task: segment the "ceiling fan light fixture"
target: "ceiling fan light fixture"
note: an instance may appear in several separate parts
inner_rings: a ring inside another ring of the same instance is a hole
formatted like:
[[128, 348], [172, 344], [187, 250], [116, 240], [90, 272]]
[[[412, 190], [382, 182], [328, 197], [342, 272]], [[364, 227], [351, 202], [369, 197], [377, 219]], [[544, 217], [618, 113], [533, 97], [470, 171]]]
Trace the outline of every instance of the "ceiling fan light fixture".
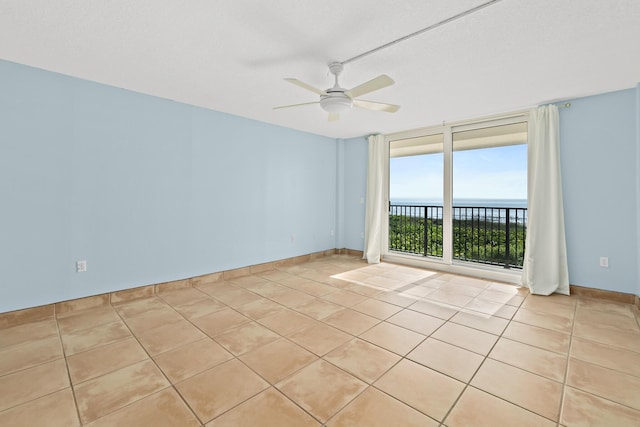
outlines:
[[347, 95], [343, 93], [328, 93], [327, 95], [323, 95], [320, 100], [320, 104], [323, 109], [327, 112], [332, 113], [339, 113], [348, 109], [352, 108], [353, 104], [353, 100]]

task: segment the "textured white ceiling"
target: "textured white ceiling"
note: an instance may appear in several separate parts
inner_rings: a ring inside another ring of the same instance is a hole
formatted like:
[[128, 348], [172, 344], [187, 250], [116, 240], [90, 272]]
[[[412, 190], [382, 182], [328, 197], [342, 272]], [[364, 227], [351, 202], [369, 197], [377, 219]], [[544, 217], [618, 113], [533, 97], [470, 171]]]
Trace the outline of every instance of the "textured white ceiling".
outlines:
[[317, 1], [293, 0], [0, 0], [0, 58], [15, 62], [304, 131], [343, 139], [375, 132], [385, 133], [450, 121], [522, 109], [545, 102], [633, 87], [640, 81], [640, 0], [503, 0], [479, 12], [346, 65], [340, 83], [347, 89], [383, 73], [391, 76], [397, 84], [363, 97], [368, 100], [401, 104], [400, 112], [392, 114], [355, 109], [345, 112], [339, 122], [327, 122], [326, 115], [316, 104], [298, 109], [272, 110], [274, 106], [316, 101], [316, 95], [283, 81], [283, 77], [294, 77], [323, 89], [333, 86], [326, 65], [332, 61], [342, 61], [486, 2], [486, 0], [329, 0]]

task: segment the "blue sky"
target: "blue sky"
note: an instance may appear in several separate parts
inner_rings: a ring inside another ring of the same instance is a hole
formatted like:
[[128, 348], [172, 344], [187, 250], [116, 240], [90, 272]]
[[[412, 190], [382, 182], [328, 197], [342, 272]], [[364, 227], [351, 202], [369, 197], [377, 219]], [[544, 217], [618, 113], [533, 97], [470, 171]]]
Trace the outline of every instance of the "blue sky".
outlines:
[[[519, 145], [453, 152], [453, 191], [454, 199], [470, 198], [479, 199], [527, 199], [527, 145]], [[394, 158], [390, 159], [390, 199], [442, 199], [443, 177], [443, 154], [438, 154]]]

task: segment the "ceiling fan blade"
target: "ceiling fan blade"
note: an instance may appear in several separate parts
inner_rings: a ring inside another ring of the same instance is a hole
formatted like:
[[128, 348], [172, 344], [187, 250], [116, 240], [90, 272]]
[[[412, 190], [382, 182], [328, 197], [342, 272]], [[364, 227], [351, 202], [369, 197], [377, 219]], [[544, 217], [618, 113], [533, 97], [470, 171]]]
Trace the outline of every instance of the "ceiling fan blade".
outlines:
[[328, 114], [328, 121], [337, 121], [341, 118], [340, 117], [339, 113], [333, 112]]
[[318, 104], [319, 104], [319, 101], [314, 101], [316, 102], [311, 102], [296, 104], [289, 105], [276, 107], [272, 108], [275, 110], [276, 109], [280, 109], [296, 107], [309, 105]]
[[383, 103], [361, 100], [353, 100], [353, 105], [357, 107], [363, 108], [376, 111], [388, 112], [393, 113], [399, 110], [400, 106], [392, 104]]
[[319, 95], [323, 95], [327, 94], [323, 91], [308, 84], [293, 78], [285, 78], [285, 80], [293, 84], [308, 90], [315, 93]]
[[394, 84], [394, 80], [386, 75], [381, 75], [360, 85], [355, 87], [350, 90], [346, 91], [346, 94], [353, 98], [355, 98], [363, 95], [383, 88]]

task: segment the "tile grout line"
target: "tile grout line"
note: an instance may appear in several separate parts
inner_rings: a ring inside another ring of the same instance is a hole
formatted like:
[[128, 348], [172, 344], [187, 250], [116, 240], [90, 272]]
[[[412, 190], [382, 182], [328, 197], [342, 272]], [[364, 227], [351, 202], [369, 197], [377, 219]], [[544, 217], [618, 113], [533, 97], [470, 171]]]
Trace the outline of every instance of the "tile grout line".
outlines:
[[[334, 414], [327, 422], [334, 418], [337, 414], [354, 401], [368, 389], [373, 388], [378, 391], [425, 416], [438, 422], [436, 419], [412, 406], [408, 403], [401, 400], [374, 385], [376, 382], [404, 360], [414, 363], [417, 363], [405, 357], [430, 337], [435, 331], [428, 335], [404, 355], [401, 355], [371, 342], [367, 341], [366, 339], [359, 336], [355, 336], [354, 339], [358, 339], [383, 350], [401, 357], [399, 359], [372, 382], [368, 383], [362, 379], [367, 385], [365, 389]], [[322, 360], [351, 375], [361, 380], [356, 376], [335, 365], [331, 361], [325, 360], [323, 355]], [[384, 320], [359, 334], [361, 335], [365, 333], [386, 320]], [[416, 332], [398, 325], [394, 325], [404, 329], [414, 332]], [[436, 330], [443, 326], [446, 322], [439, 326]], [[427, 367], [426, 367], [428, 369], [432, 369]]]
[[[410, 309], [411, 305], [415, 304], [417, 301], [407, 306], [398, 306], [402, 309]], [[572, 319], [572, 329], [573, 327], [575, 317], [575, 313], [577, 305], [574, 305], [573, 310], [574, 308], [574, 315]], [[507, 327], [513, 320], [514, 322], [513, 317], [512, 315], [511, 319], [505, 319], [509, 321], [508, 322]], [[506, 329], [506, 326], [502, 333], [499, 337], [498, 340], [502, 337], [502, 335]], [[524, 370], [531, 373], [535, 375], [540, 375], [538, 374], [530, 371]], [[391, 317], [393, 317], [393, 314], [386, 319], [382, 320], [384, 321], [386, 321]], [[446, 324], [448, 322], [457, 323], [450, 320], [445, 321]], [[486, 331], [472, 327], [470, 328], [476, 329], [481, 331], [486, 332]], [[521, 408], [529, 412], [532, 412], [528, 409], [524, 408]], [[559, 425], [560, 421], [559, 418], [557, 422], [556, 420], [556, 424]], [[488, 354], [490, 353], [487, 353], [486, 357], [485, 355], [485, 361], [488, 357]], [[532, 310], [539, 313], [541, 312], [537, 310], [536, 310]], [[518, 308], [518, 310], [523, 307], [519, 306]], [[424, 298], [420, 298], [420, 300], [424, 300]], [[405, 356], [402, 358], [404, 359], [407, 357]], [[565, 377], [566, 375], [566, 368], [565, 370]], [[458, 312], [460, 312], [460, 309], [458, 309]], [[532, 346], [538, 348], [540, 347], [534, 346]], [[368, 297], [371, 298], [376, 298], [374, 297]], [[402, 327], [403, 326], [397, 325], [398, 326]], [[432, 336], [430, 335], [426, 337], [429, 338], [427, 337]], [[544, 349], [545, 350], [549, 351], [550, 350]], [[496, 396], [497, 398], [502, 399], [500, 398]], [[399, 305], [393, 304], [397, 306]], [[519, 323], [521, 322], [517, 322], [515, 323]], [[542, 328], [545, 329], [546, 331], [546, 328]], [[536, 413], [538, 416], [539, 414]], [[443, 325], [439, 326], [442, 327], [442, 326]], [[424, 341], [425, 340], [421, 341], [424, 342]], [[482, 366], [482, 365], [483, 364], [479, 365]], [[465, 326], [467, 325], [462, 325]], [[483, 362], [484, 364], [484, 359]], [[477, 374], [477, 369], [476, 372]], [[475, 377], [475, 372], [474, 375]], [[545, 418], [547, 417], [542, 417]], [[412, 311], [414, 311], [413, 309]], [[544, 314], [543, 312], [542, 314]], [[468, 325], [467, 327], [469, 327]], [[418, 345], [420, 345], [419, 343]], [[529, 345], [528, 343], [527, 345]], [[409, 358], [408, 360], [410, 360]], [[518, 406], [517, 404], [516, 406]], [[526, 300], [526, 297], [525, 298]], [[451, 317], [450, 318], [451, 320]], [[432, 333], [433, 335], [433, 332]], [[426, 338], [425, 339], [426, 341]], [[497, 341], [496, 342], [497, 344]], [[495, 347], [495, 344], [494, 345]], [[479, 368], [478, 369], [479, 371]], [[534, 413], [536, 412], [533, 412]]]
[[[259, 373], [241, 359], [240, 356], [244, 355], [254, 350], [237, 355], [232, 354], [236, 360], [256, 375], [266, 382], [269, 386], [256, 394], [241, 402], [224, 412], [213, 418], [215, 419], [219, 417], [261, 393], [262, 393], [271, 388], [283, 396], [310, 416], [321, 424], [323, 423], [319, 420], [296, 402], [291, 399], [278, 388], [275, 383], [273, 383]], [[309, 353], [313, 354], [317, 359], [304, 366], [303, 366], [276, 382], [278, 383], [293, 376], [321, 358], [309, 351]], [[291, 343], [304, 349], [303, 347], [296, 343], [295, 343], [285, 336], [264, 326], [264, 327], [277, 334], [281, 337], [271, 342], [271, 343], [281, 339], [283, 339]], [[214, 338], [210, 337], [209, 338], [217, 343]]]
[[[469, 379], [465, 384], [462, 390], [453, 403], [443, 418], [440, 425], [442, 426], [451, 413], [458, 403], [466, 391], [471, 385], [471, 383], [486, 361], [489, 357], [489, 355], [494, 348], [502, 337], [512, 320], [509, 321], [503, 330], [489, 350], [487, 352], [482, 361]], [[496, 397], [503, 400], [501, 397], [495, 396]], [[520, 306], [518, 306], [519, 311]]]
[[[65, 368], [67, 372], [67, 376], [69, 380], [69, 387], [71, 390], [74, 397], [74, 404], [76, 404], [76, 413], [77, 411], [77, 405], [73, 388], [73, 385], [71, 381], [63, 343], [58, 324], [57, 318], [54, 313], [51, 320], [55, 321], [56, 329], [56, 334], [49, 337], [41, 338], [39, 339], [49, 339], [53, 337], [57, 337], [62, 351], [62, 357], [53, 359], [35, 364], [35, 365], [23, 367], [14, 371], [8, 371], [7, 373], [0, 375], [0, 378], [5, 377], [29, 370], [40, 366], [60, 360], [64, 360], [65, 364]], [[14, 405], [3, 409], [0, 412], [4, 412], [44, 397], [49, 396], [65, 389], [66, 387], [59, 390], [55, 390], [51, 392]], [[25, 346], [29, 344], [31, 340], [18, 344], [4, 348]]]
[[80, 426], [84, 425], [79, 409], [76, 393], [75, 387], [71, 377], [70, 372], [67, 356], [64, 346], [61, 333], [57, 315], [54, 307], [54, 317], [56, 324], [56, 328], [58, 335], [67, 372], [67, 376], [69, 381], [69, 386], [71, 390], [75, 407], [76, 413], [78, 420]]
[[[446, 376], [459, 382], [459, 380], [448, 375], [414, 361], [408, 358], [407, 356], [430, 337], [434, 333], [449, 321], [445, 320], [442, 325], [435, 329], [432, 333], [428, 335], [414, 347], [403, 356], [383, 348], [385, 350], [400, 356], [400, 359], [382, 374], [373, 382], [369, 386], [374, 388], [378, 391], [381, 392], [399, 402], [432, 419], [440, 424], [442, 423], [430, 415], [423, 412], [418, 409], [381, 389], [375, 386], [375, 383], [388, 373], [395, 367], [403, 361], [406, 361], [420, 365], [420, 366]], [[373, 345], [377, 345], [373, 343], [369, 343]]]
[[[0, 374], [0, 378], [6, 377], [21, 372], [27, 371], [27, 370], [41, 366], [45, 364], [64, 359], [65, 358], [64, 351], [59, 333], [58, 333], [57, 337], [61, 344], [63, 352], [61, 357], [48, 360], [36, 363], [32, 365], [19, 368], [12, 371], [7, 371], [4, 373]], [[17, 348], [30, 345], [33, 341], [29, 340], [23, 343], [11, 345], [0, 349], [0, 351], [11, 348]], [[50, 335], [50, 336], [37, 339], [34, 341], [40, 341], [55, 338], [57, 335]], [[0, 412], [7, 410], [8, 408], [1, 410]]]
[[[313, 355], [319, 358], [318, 359], [330, 364], [341, 371], [363, 382], [367, 385], [361, 392], [350, 400], [343, 406], [338, 409], [324, 424], [318, 420], [322, 425], [325, 425], [345, 408], [363, 394], [369, 388], [373, 387], [377, 390], [382, 392], [394, 399], [410, 407], [412, 407], [406, 403], [401, 401], [394, 397], [389, 395], [385, 392], [373, 386], [373, 383], [370, 384], [362, 380], [356, 376], [345, 371], [338, 366], [325, 359], [326, 354], [322, 356], [319, 356], [315, 354]], [[387, 317], [387, 319], [381, 319], [374, 317], [368, 315], [368, 314], [360, 312], [355, 310], [351, 307], [342, 306], [342, 309], [349, 309], [353, 311], [373, 318], [379, 321], [377, 323], [364, 331], [363, 331], [358, 335], [354, 335], [348, 332], [346, 333], [353, 337], [347, 342], [335, 348], [341, 347], [354, 340], [355, 339], [359, 339], [369, 343], [370, 344], [389, 352], [388, 350], [379, 346], [374, 343], [371, 343], [365, 339], [359, 336], [363, 334], [372, 329], [378, 325], [384, 322], [389, 318], [407, 308], [401, 306], [399, 311]], [[395, 366], [401, 362], [401, 361], [406, 359], [406, 356], [398, 355], [401, 358], [393, 365], [377, 378], [376, 381], [380, 378]], [[309, 364], [290, 374], [285, 378], [281, 379], [279, 382], [283, 381], [287, 378], [294, 376], [298, 372], [306, 368]], [[409, 351], [406, 353], [408, 354], [412, 351], [428, 338], [426, 335], [420, 342]], [[298, 344], [290, 340], [288, 336], [280, 336], [293, 344], [298, 345]], [[317, 321], [328, 326], [333, 327], [333, 326], [326, 323], [322, 320], [316, 320]], [[365, 296], [365, 301], [369, 299], [374, 299], [374, 297]], [[309, 413], [301, 407], [304, 411], [317, 420], [313, 415]], [[281, 393], [282, 393], [273, 383], [272, 386], [276, 389]], [[295, 308], [286, 307], [295, 311], [299, 313]], [[410, 330], [398, 325], [394, 325], [410, 331]], [[427, 417], [434, 419], [426, 414], [425, 414]], [[299, 407], [301, 406], [294, 402], [294, 403]], [[333, 349], [327, 353], [327, 354], [334, 350]], [[311, 362], [316, 364], [317, 361]], [[338, 290], [344, 290], [339, 288], [338, 288]], [[417, 410], [416, 407], [412, 409]], [[421, 414], [423, 412], [417, 411]], [[280, 282], [274, 282], [280, 284]], [[391, 353], [398, 354], [395, 353], [391, 351]], [[330, 315], [325, 317], [330, 317]], [[443, 325], [447, 322], [445, 321]], [[434, 330], [432, 333], [436, 331]], [[340, 330], [339, 328], [336, 329]]]
[[[175, 391], [194, 417], [203, 425], [205, 424], [198, 416], [193, 409], [172, 382], [156, 362], [155, 360], [141, 342], [140, 342], [138, 337], [130, 327], [122, 315], [110, 304], [116, 313], [120, 318], [138, 344], [147, 355], [149, 359], [167, 381], [170, 386], [157, 391], [144, 397], [106, 414], [102, 418], [132, 405], [164, 390], [171, 388]], [[176, 310], [171, 305], [167, 303], [174, 311]], [[159, 297], [155, 293], [153, 297]]]
[[[565, 375], [565, 383], [563, 383], [563, 393], [561, 403], [561, 414], [564, 408], [564, 396], [567, 387], [572, 388], [614, 404], [625, 407], [634, 411], [639, 411], [638, 409], [625, 403], [619, 402], [607, 397], [602, 396], [580, 388], [567, 385], [566, 380], [568, 376], [568, 366], [570, 362], [573, 343], [573, 332], [575, 328], [575, 320], [572, 326], [572, 331], [569, 351], [567, 361], [567, 365]], [[582, 340], [619, 350], [640, 354], [640, 352], [610, 344], [597, 341], [588, 338], [580, 337], [575, 337]], [[635, 375], [613, 368], [605, 366], [589, 361], [578, 359], [589, 364], [593, 364], [601, 368], [625, 375], [636, 377]], [[578, 301], [576, 304], [575, 311], [577, 315], [579, 303], [583, 298], [592, 299], [588, 297], [578, 296]], [[607, 311], [591, 308], [591, 310], [602, 313], [606, 313], [611, 315], [618, 316], [617, 314], [607, 312]], [[640, 321], [637, 317], [635, 321], [639, 322], [639, 328], [640, 326]]]
[[[235, 360], [242, 364], [264, 380], [270, 386], [252, 395], [222, 412], [216, 415], [213, 419], [206, 421], [201, 420], [194, 410], [173, 382], [165, 375], [163, 370], [158, 366], [154, 359], [150, 356], [154, 363], [167, 379], [171, 385], [183, 401], [201, 423], [202, 426], [220, 417], [273, 386], [270, 383], [247, 365], [236, 355], [228, 350], [213, 337], [208, 334], [197, 325], [187, 318], [172, 305], [160, 297], [162, 300], [185, 320], [205, 335], [209, 339], [219, 345], [222, 349], [230, 354], [232, 358], [210, 367], [178, 382], [184, 382], [198, 375], [221, 366], [226, 363]], [[243, 314], [231, 306], [196, 287], [192, 287], [208, 297], [208, 298], [223, 304], [226, 308], [199, 316], [194, 317], [194, 319], [218, 312], [225, 309], [229, 309], [250, 320], [249, 321], [226, 329], [220, 332], [220, 335], [243, 325], [256, 322], [255, 320]], [[174, 349], [168, 350], [164, 353], [174, 350], [189, 344], [187, 343]], [[231, 285], [239, 289], [243, 289], [236, 285]], [[247, 291], [252, 293], [254, 292], [244, 289]], [[281, 335], [274, 331], [272, 332]], [[223, 280], [220, 282], [227, 282]]]
[[558, 417], [557, 426], [559, 426], [562, 421], [562, 416], [564, 411], [564, 407], [568, 376], [569, 372], [569, 365], [572, 351], [575, 326], [579, 303], [581, 298], [578, 294], [577, 300], [574, 306], [571, 329], [571, 333], [569, 337], [569, 344], [566, 359], [565, 366], [565, 370], [563, 378], [562, 387], [562, 393], [560, 399], [558, 410]]
[[[406, 361], [417, 364], [425, 368], [446, 376], [456, 381], [460, 381], [459, 379], [455, 378], [408, 358], [406, 357], [429, 338], [436, 339], [431, 337], [435, 333], [450, 321], [456, 314], [451, 315], [448, 319], [444, 319], [413, 310], [410, 309], [410, 306], [421, 301], [425, 301], [424, 297], [419, 297], [419, 299], [415, 302], [406, 307], [401, 307], [401, 310], [361, 333], [361, 335], [372, 329], [381, 323], [386, 321], [395, 315], [405, 310], [409, 310], [419, 314], [430, 316], [443, 321], [441, 325], [436, 328], [404, 355], [401, 355], [370, 342], [365, 339], [358, 336], [355, 338], [363, 340], [370, 344], [397, 355], [400, 356], [400, 359], [379, 376], [375, 381], [368, 385], [367, 389], [371, 387], [391, 398], [411, 408], [421, 414], [435, 421], [441, 426], [444, 422], [444, 421], [455, 404], [466, 388], [464, 388], [452, 406], [442, 419], [442, 421], [440, 421], [414, 407], [408, 403], [403, 401], [398, 398], [375, 386], [375, 382], [376, 382], [403, 361]], [[412, 332], [417, 332], [399, 325], [390, 322], [386, 322]], [[456, 315], [462, 308], [457, 307]], [[444, 304], [444, 303], [431, 300], [437, 303]]]
[[[62, 351], [62, 358], [38, 364], [34, 366], [38, 366], [58, 360], [64, 360], [69, 382], [69, 387], [72, 393], [77, 414], [80, 425], [84, 424], [79, 412], [79, 407], [76, 394], [75, 385], [71, 378], [68, 361], [68, 357], [98, 348], [102, 347], [110, 344], [99, 345], [72, 355], [67, 355], [65, 350], [64, 343], [60, 329], [57, 315], [54, 315], [53, 319], [56, 325], [56, 332]], [[52, 392], [12, 407], [13, 408], [33, 401], [38, 399], [58, 392], [65, 389], [61, 389]], [[33, 367], [30, 367], [15, 372], [24, 371]], [[97, 307], [91, 307], [87, 309], [93, 309]], [[90, 328], [86, 328], [81, 330], [92, 329]], [[120, 343], [121, 340], [115, 341]], [[86, 381], [81, 382], [80, 385]], [[109, 323], [115, 323], [114, 321]]]
[[[308, 414], [314, 419], [316, 419], [313, 415], [309, 413], [285, 395], [273, 384], [241, 360], [239, 356], [242, 355], [236, 355], [228, 350], [221, 344], [215, 340], [215, 337], [208, 334], [195, 324], [178, 312], [183, 318], [200, 331], [209, 339], [219, 345], [233, 357], [233, 358], [218, 364], [181, 381], [186, 381], [191, 378], [202, 373], [220, 366], [232, 360], [236, 360], [266, 382], [270, 386], [264, 389], [234, 405], [223, 412], [217, 415], [212, 420], [204, 421], [203, 420], [202, 425], [212, 421], [220, 417], [258, 395], [258, 394], [262, 393], [270, 388], [274, 388], [278, 392], [284, 396], [293, 403]], [[245, 315], [226, 303], [217, 299], [211, 295], [199, 289], [197, 289], [209, 298], [219, 302], [231, 310], [249, 319], [249, 322], [234, 326], [221, 331], [220, 335], [248, 323], [257, 323], [278, 335], [282, 338], [297, 345], [299, 345], [291, 341], [285, 336], [261, 324], [257, 320]], [[260, 297], [281, 305], [283, 305], [275, 301], [232, 283], [232, 285], [238, 289], [243, 289]], [[187, 405], [194, 414], [196, 418], [200, 420], [186, 400], [172, 382], [170, 382], [181, 398]], [[308, 366], [306, 365], [288, 376], [291, 376]], [[177, 312], [174, 307], [163, 299], [164, 302]], [[286, 309], [291, 309], [289, 307], [283, 306]], [[194, 318], [202, 317], [203, 316], [198, 316]], [[162, 370], [158, 365], [158, 369]]]
[[[273, 384], [263, 377], [240, 359], [240, 355], [236, 355], [232, 353], [216, 340], [214, 336], [209, 335], [181, 313], [177, 311], [175, 307], [165, 300], [160, 297], [163, 301], [184, 318], [184, 319], [201, 332], [209, 339], [219, 345], [233, 357], [230, 359], [220, 363], [181, 381], [186, 381], [191, 378], [202, 373], [220, 366], [232, 360], [236, 360], [266, 382], [269, 386], [266, 388], [247, 398], [227, 409], [223, 412], [217, 415], [211, 420], [203, 421], [199, 418], [184, 397], [175, 386], [175, 384], [167, 378], [172, 386], [187, 406], [193, 413], [196, 418], [201, 421], [203, 425], [210, 422], [241, 405], [249, 400], [271, 388], [286, 397], [286, 398], [308, 414], [314, 419], [317, 419], [285, 395]], [[221, 331], [220, 335], [248, 323], [257, 323], [275, 333], [281, 338], [286, 339], [291, 342], [288, 338], [275, 331], [274, 331], [259, 323], [257, 320], [245, 315], [237, 310], [236, 307], [233, 307], [209, 294], [194, 286], [194, 288], [206, 295], [208, 299], [212, 299], [224, 305], [228, 309], [233, 311], [250, 320], [242, 324], [231, 327]], [[232, 283], [232, 281], [221, 281], [229, 283], [237, 289], [242, 289], [259, 297], [267, 299], [277, 304], [283, 305], [268, 298], [251, 291], [236, 284]], [[307, 367], [305, 366], [294, 372], [297, 372]], [[288, 307], [282, 306], [286, 309], [294, 310]], [[202, 315], [204, 316], [214, 313], [213, 312]], [[164, 373], [158, 365], [158, 369], [164, 374]], [[155, 360], [150, 356], [149, 356], [153, 361], [155, 364]], [[294, 375], [295, 373], [293, 373], [288, 376]], [[218, 311], [225, 310], [222, 309]], [[196, 318], [201, 316], [197, 316]], [[176, 348], [182, 347], [180, 346]]]
[[[470, 384], [486, 361], [488, 359], [491, 352], [500, 339], [502, 339], [504, 332], [512, 322], [521, 323], [513, 320], [509, 320], [509, 322], [492, 347], [486, 355], [481, 363], [467, 383], [466, 382], [465, 387], [449, 410], [447, 414], [443, 420], [441, 425], [443, 425], [446, 419], [450, 414], [466, 390], [470, 387], [476, 388]], [[506, 402], [522, 409], [528, 412], [536, 415], [556, 423], [556, 426], [558, 426], [561, 420], [554, 421], [536, 412], [496, 395], [482, 389], [478, 389], [496, 398]], [[505, 364], [532, 374], [540, 376], [540, 375], [512, 365], [507, 363]], [[528, 297], [533, 294], [528, 294], [526, 298], [520, 303], [522, 304]], [[520, 310], [521, 306], [518, 306], [518, 310]], [[547, 377], [541, 376], [544, 378]], [[515, 318], [515, 312], [514, 315]]]
[[[443, 323], [426, 336], [410, 350], [404, 355], [397, 355], [401, 357], [399, 360], [376, 379], [376, 381], [387, 373], [401, 362], [405, 360], [415, 363], [410, 359], [407, 358], [407, 355], [413, 351], [436, 332], [446, 324], [452, 320], [449, 320], [455, 316], [455, 313], [447, 318], [449, 319], [444, 319], [429, 315], [425, 313], [419, 312], [414, 310], [410, 310], [412, 311], [421, 314], [436, 318], [436, 319], [443, 320]], [[425, 301], [430, 302], [436, 304], [445, 304], [439, 301], [431, 300], [421, 297], [416, 297], [416, 301], [412, 303], [407, 306], [400, 306], [390, 303], [395, 306], [400, 308], [400, 310], [384, 319], [375, 318], [380, 321], [379, 322], [362, 332], [357, 336], [355, 336], [355, 339], [363, 340], [368, 343], [389, 352], [389, 350], [386, 349], [368, 341], [365, 338], [361, 338], [361, 335], [374, 328], [380, 324], [387, 321], [390, 318], [406, 309], [410, 309], [409, 307], [414, 304], [421, 301]], [[382, 390], [381, 390], [376, 387], [372, 384], [367, 384], [367, 388], [361, 393], [357, 396], [352, 399], [345, 407], [356, 399], [369, 388], [372, 387], [399, 402], [421, 413], [430, 418], [436, 420], [430, 416], [420, 411], [413, 407], [407, 403], [400, 400], [395, 397], [390, 395]], [[388, 323], [412, 332], [417, 332], [400, 325], [396, 325], [390, 322], [386, 322]], [[460, 312], [464, 308], [456, 307], [456, 314]], [[434, 370], [434, 371], [444, 375], [457, 381], [459, 380]], [[343, 408], [342, 408], [334, 414], [330, 419], [336, 416]], [[334, 366], [331, 362], [325, 360], [323, 356], [320, 358], [326, 362], [330, 363]], [[375, 296], [371, 297], [367, 297], [367, 299], [375, 299]], [[367, 315], [367, 313], [362, 313], [357, 310], [353, 310], [362, 314]], [[477, 295], [471, 298], [474, 299], [478, 296]], [[350, 309], [354, 309], [351, 307], [344, 307]], [[336, 366], [337, 368], [342, 370], [342, 368]], [[388, 292], [394, 292], [392, 289]], [[390, 352], [392, 353], [398, 354], [392, 351]], [[432, 369], [428, 367], [424, 368]], [[442, 421], [444, 423], [444, 417]], [[487, 289], [486, 287], [482, 289]], [[475, 327], [471, 329], [476, 329]], [[481, 332], [486, 332], [485, 330]], [[425, 366], [420, 364], [418, 365]], [[409, 283], [409, 285], [413, 283]]]

